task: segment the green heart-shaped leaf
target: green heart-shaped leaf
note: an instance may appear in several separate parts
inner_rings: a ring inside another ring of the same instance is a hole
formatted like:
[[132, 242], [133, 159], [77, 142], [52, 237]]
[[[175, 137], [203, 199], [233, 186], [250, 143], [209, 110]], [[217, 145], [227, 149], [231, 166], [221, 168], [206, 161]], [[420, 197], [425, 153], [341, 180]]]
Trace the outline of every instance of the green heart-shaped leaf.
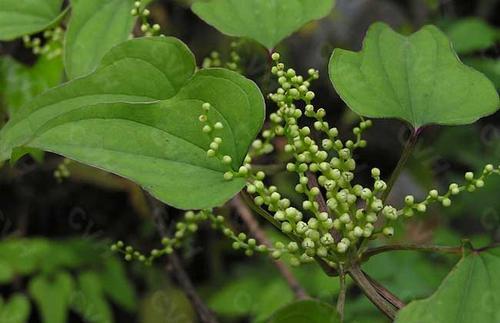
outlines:
[[57, 153], [78, 161], [104, 169], [135, 181], [161, 200], [179, 208], [208, 208], [222, 204], [240, 190], [246, 182], [240, 177], [226, 182], [222, 175], [229, 169], [218, 160], [205, 156], [211, 140], [203, 131], [197, 117], [203, 113], [202, 104], [208, 101], [213, 107], [209, 113], [210, 120], [222, 123], [225, 127], [216, 134], [223, 139], [220, 149], [221, 154], [232, 156], [232, 169], [237, 170], [243, 161], [249, 146], [262, 126], [264, 117], [264, 103], [262, 95], [255, 84], [237, 73], [222, 69], [208, 69], [195, 72], [195, 63], [193, 55], [183, 43], [173, 38], [158, 37], [134, 39], [123, 43], [112, 49], [104, 58], [95, 72], [85, 77], [76, 79], [47, 92], [35, 99], [6, 124], [0, 132], [0, 160], [8, 159], [14, 147], [25, 146]]
[[94, 70], [106, 52], [119, 43], [128, 39], [131, 32], [135, 18], [129, 13], [133, 7], [132, 1], [116, 0], [71, 0], [72, 12], [65, 38], [64, 59], [67, 74], [70, 79], [87, 74]]
[[465, 54], [480, 50], [486, 49], [494, 45], [496, 40], [500, 38], [500, 35], [498, 30], [481, 19], [473, 17], [457, 20], [445, 29], [446, 32], [451, 41], [456, 52], [460, 54]]
[[484, 75], [461, 63], [446, 36], [434, 26], [427, 26], [408, 37], [399, 34], [383, 23], [376, 23], [369, 30], [365, 38], [362, 51], [358, 53], [335, 48], [331, 58], [329, 69], [332, 82], [336, 90], [349, 107], [358, 114], [375, 118], [394, 117], [408, 121], [416, 128], [428, 124], [454, 125], [471, 123], [484, 116], [494, 113], [499, 107], [499, 98], [494, 86]]
[[405, 323], [437, 322], [442, 323], [498, 322], [500, 321], [500, 293], [500, 281], [496, 278], [500, 268], [500, 248], [483, 251], [474, 251], [463, 257], [462, 259], [450, 273], [435, 293], [425, 300], [413, 301], [401, 310], [397, 315], [396, 322]]
[[35, 33], [45, 29], [57, 22], [61, 15], [62, 0], [0, 0], [0, 40], [11, 40], [27, 34]]
[[267, 322], [270, 323], [339, 323], [340, 319], [336, 310], [334, 307], [326, 303], [315, 300], [304, 300], [294, 302], [286, 306], [275, 312]]
[[273, 48], [282, 40], [297, 30], [308, 22], [324, 17], [331, 11], [334, 5], [335, 0], [276, 0], [272, 1], [266, 0], [210, 0], [208, 1], [198, 1], [193, 4], [192, 9], [198, 16], [209, 24], [213, 26], [221, 32], [230, 36], [245, 37], [255, 40], [269, 49]]
[[0, 322], [19, 323], [26, 323], [29, 319], [31, 307], [29, 300], [25, 295], [20, 293], [16, 293], [11, 296], [4, 304], [0, 304]]
[[87, 272], [80, 273], [78, 277], [78, 289], [76, 293], [76, 297], [71, 298], [72, 304], [72, 308], [77, 312], [78, 312], [85, 322], [100, 323], [110, 323], [114, 322], [113, 313], [111, 306], [107, 301], [105, 297], [104, 292], [100, 283], [99, 277], [94, 271], [85, 271]]
[[29, 286], [29, 290], [39, 309], [43, 322], [58, 323], [66, 323], [69, 310], [70, 301], [73, 290], [73, 280], [70, 274], [63, 272], [59, 272], [50, 277], [44, 276], [43, 274], [36, 277], [31, 280]]

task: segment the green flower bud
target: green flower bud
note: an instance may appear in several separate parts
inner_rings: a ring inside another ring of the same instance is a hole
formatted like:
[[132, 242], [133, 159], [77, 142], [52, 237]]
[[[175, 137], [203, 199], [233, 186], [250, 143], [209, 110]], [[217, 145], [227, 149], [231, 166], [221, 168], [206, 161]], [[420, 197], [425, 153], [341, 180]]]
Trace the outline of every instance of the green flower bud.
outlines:
[[208, 125], [204, 125], [206, 126], [203, 126], [202, 131], [205, 133], [210, 133], [212, 131], [212, 127]]
[[351, 219], [349, 214], [347, 213], [345, 213], [341, 215], [339, 219], [342, 223], [346, 224], [351, 222]]
[[224, 175], [224, 179], [228, 181], [232, 179], [233, 179], [234, 176], [232, 172], [225, 172]]
[[429, 195], [430, 197], [435, 199], [436, 198], [440, 195], [439, 194], [437, 190], [431, 190], [430, 192], [429, 190]]
[[370, 205], [373, 210], [377, 211], [377, 212], [382, 210], [384, 206], [383, 205], [382, 201], [378, 199], [376, 199], [370, 204], [372, 205]]
[[272, 54], [271, 57], [273, 61], [279, 61], [280, 57], [280, 54], [275, 52], [275, 53]]
[[417, 211], [421, 212], [421, 213], [425, 212], [427, 208], [425, 204], [421, 203], [417, 205]]
[[296, 225], [296, 227], [295, 229], [297, 233], [301, 234], [305, 233], [308, 229], [308, 225], [304, 222], [303, 221], [299, 221]]
[[392, 220], [396, 220], [398, 217], [397, 211], [394, 207], [390, 206], [385, 206], [382, 211], [382, 212], [387, 219]]
[[289, 243], [288, 243], [287, 247], [288, 251], [293, 252], [297, 251], [299, 248], [298, 244], [295, 242], [291, 242]]
[[470, 181], [474, 179], [474, 174], [472, 172], [468, 172], [464, 174], [466, 175], [464, 176], [467, 181]]
[[340, 253], [345, 253], [347, 251], [348, 247], [345, 243], [341, 242], [340, 241], [337, 245], [337, 251]]
[[372, 168], [371, 173], [372, 177], [379, 177], [380, 175], [380, 170], [377, 168]]
[[313, 100], [315, 96], [314, 92], [310, 91], [309, 91], [305, 94], [305, 98], [308, 102], [309, 101]]
[[484, 181], [480, 179], [479, 179], [475, 181], [475, 185], [477, 188], [481, 188], [484, 187]]
[[387, 186], [385, 182], [381, 180], [377, 180], [376, 182], [375, 180], [374, 186], [375, 190], [380, 191], [384, 191], [387, 187]]
[[307, 237], [308, 238], [305, 238], [302, 242], [302, 247], [305, 249], [313, 249], [315, 246], [315, 244], [313, 240]]
[[383, 234], [389, 237], [392, 237], [394, 234], [394, 228], [392, 227], [385, 227], [383, 230]]
[[407, 195], [405, 198], [405, 204], [409, 206], [413, 205], [414, 203], [414, 196], [410, 195]]
[[366, 215], [366, 221], [370, 223], [375, 223], [378, 219], [377, 215], [375, 214], [377, 213], [371, 212]]
[[441, 202], [444, 207], [449, 207], [451, 204], [451, 200], [448, 198], [444, 198]]
[[282, 232], [286, 233], [290, 233], [294, 230], [293, 229], [292, 225], [288, 222], [284, 222], [281, 224], [281, 228]]
[[225, 155], [224, 157], [223, 155], [222, 162], [227, 165], [230, 164], [231, 164], [232, 160], [231, 156], [227, 155]]

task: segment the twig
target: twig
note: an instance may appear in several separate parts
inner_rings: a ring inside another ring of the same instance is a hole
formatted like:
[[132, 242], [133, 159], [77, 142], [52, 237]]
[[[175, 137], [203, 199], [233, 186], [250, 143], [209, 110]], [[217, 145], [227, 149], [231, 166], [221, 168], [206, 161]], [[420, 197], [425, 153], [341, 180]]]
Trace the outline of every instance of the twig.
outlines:
[[419, 128], [412, 132], [404, 148], [401, 156], [398, 162], [387, 183], [387, 188], [383, 193], [381, 197], [382, 202], [385, 202], [393, 188], [395, 183], [412, 153], [418, 140], [420, 132], [421, 132], [422, 128]]
[[[318, 203], [320, 211], [323, 212], [330, 214], [327, 204], [324, 198], [322, 193], [321, 193], [316, 196], [316, 202]], [[308, 180], [308, 188], [311, 189], [315, 187], [319, 189], [319, 185], [315, 174], [309, 171], [306, 173]], [[339, 242], [341, 239], [341, 234], [337, 231], [334, 229], [332, 229], [332, 235], [335, 241], [335, 242]]]
[[358, 264], [353, 264], [349, 269], [349, 274], [354, 281], [361, 289], [371, 302], [390, 319], [394, 320], [397, 311], [395, 307], [383, 297], [379, 293], [362, 271]]
[[370, 282], [377, 292], [380, 295], [391, 304], [398, 310], [399, 310], [405, 306], [407, 305], [400, 299], [386, 288], [379, 283], [363, 271], [364, 274]]
[[339, 294], [337, 300], [337, 311], [340, 317], [340, 322], [343, 323], [344, 321], [344, 311], [346, 296], [347, 289], [346, 282], [346, 277], [343, 266], [341, 264], [339, 267], [339, 277], [340, 287]]
[[[173, 274], [191, 302], [198, 315], [201, 322], [206, 323], [218, 323], [218, 320], [206, 305], [198, 294], [189, 277], [183, 267], [179, 258], [175, 252], [174, 252], [168, 256], [169, 262], [166, 267], [169, 272]], [[167, 236], [166, 226], [162, 216], [165, 211], [165, 207], [160, 202], [153, 198], [150, 198], [152, 206], [152, 216], [157, 229], [162, 238]]]
[[[261, 207], [256, 205], [246, 193], [242, 191], [241, 193], [240, 193], [247, 206], [263, 217], [277, 228], [282, 233], [280, 223], [267, 211]], [[317, 256], [314, 256], [314, 258], [321, 268], [328, 276], [333, 277], [338, 276], [338, 273], [336, 269], [328, 265], [324, 260]], [[291, 240], [300, 243], [300, 239], [293, 234], [289, 233], [284, 234]]]
[[441, 246], [429, 245], [407, 244], [392, 244], [368, 249], [363, 253], [362, 258], [362, 262], [366, 261], [370, 258], [378, 254], [386, 252], [395, 251], [403, 251], [408, 250], [426, 252], [444, 253], [455, 254], [463, 254], [463, 246], [455, 247]]
[[[258, 242], [267, 246], [272, 248], [272, 244], [264, 231], [260, 227], [248, 206], [243, 202], [242, 198], [238, 195], [230, 202], [248, 228], [251, 234], [255, 237]], [[307, 293], [297, 280], [293, 274], [283, 262], [279, 260], [274, 260], [274, 263], [280, 273], [287, 283], [297, 299], [305, 299], [309, 298]]]

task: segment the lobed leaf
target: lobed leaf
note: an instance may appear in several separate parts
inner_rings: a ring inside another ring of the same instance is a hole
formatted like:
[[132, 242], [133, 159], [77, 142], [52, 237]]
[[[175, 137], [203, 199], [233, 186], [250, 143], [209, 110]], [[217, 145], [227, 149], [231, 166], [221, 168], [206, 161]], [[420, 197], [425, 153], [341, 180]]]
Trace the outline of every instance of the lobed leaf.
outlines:
[[0, 0], [0, 40], [9, 41], [27, 34], [32, 34], [48, 28], [55, 23], [64, 15], [61, 11], [63, 0]]
[[193, 55], [183, 43], [173, 38], [158, 37], [134, 39], [123, 43], [112, 49], [104, 58], [95, 72], [85, 77], [76, 79], [43, 94], [31, 102], [0, 130], [0, 160], [8, 159], [14, 148], [22, 146], [40, 149], [60, 154], [77, 161], [98, 167], [135, 181], [161, 200], [178, 208], [207, 208], [220, 205], [237, 193], [246, 183], [240, 178], [225, 182], [222, 175], [229, 169], [216, 159], [207, 157], [206, 152], [211, 140], [202, 130], [197, 118], [203, 111], [201, 107], [204, 102], [209, 102], [213, 107], [208, 115], [211, 120], [221, 122], [225, 127], [216, 134], [224, 139], [220, 149], [221, 154], [232, 156], [232, 169], [237, 170], [244, 160], [249, 146], [262, 126], [264, 117], [264, 104], [262, 95], [256, 85], [239, 74], [223, 69], [208, 69], [195, 72], [195, 63]]
[[127, 40], [132, 30], [135, 19], [129, 12], [133, 7], [133, 1], [115, 0], [71, 0], [72, 8], [72, 12], [65, 38], [64, 51], [64, 61], [67, 74], [70, 79], [87, 74], [93, 71], [99, 63], [103, 56], [114, 46], [123, 41]]
[[321, 18], [329, 14], [333, 7], [335, 2], [334, 0], [250, 0], [243, 1], [239, 0], [210, 0], [208, 1], [197, 1], [192, 6], [192, 11], [209, 24], [213, 26], [221, 32], [230, 36], [245, 37], [255, 40], [269, 49], [273, 48], [282, 40], [296, 31], [308, 22]]
[[436, 292], [427, 299], [412, 302], [402, 309], [397, 315], [396, 322], [407, 323], [433, 322], [448, 323], [491, 322], [500, 322], [500, 296], [498, 292], [500, 288], [500, 281], [496, 279], [496, 275], [500, 269], [500, 248], [496, 248], [485, 251], [473, 251], [464, 256], [443, 282]]
[[69, 307], [74, 285], [71, 275], [66, 272], [59, 272], [50, 277], [42, 274], [32, 279], [29, 284], [29, 289], [30, 293], [38, 307], [43, 322], [48, 323], [63, 323], [67, 322]]
[[494, 45], [496, 40], [500, 38], [500, 34], [498, 30], [481, 19], [479, 18], [471, 17], [469, 18], [461, 19], [453, 23], [446, 28], [446, 32], [452, 43], [457, 53], [462, 54], [466, 54], [480, 50], [484, 50]]
[[363, 49], [358, 53], [335, 48], [331, 58], [329, 69], [331, 81], [341, 97], [352, 110], [361, 115], [376, 118], [398, 118], [407, 121], [416, 128], [429, 124], [457, 125], [471, 123], [482, 117], [494, 113], [499, 108], [499, 98], [494, 86], [485, 76], [460, 62], [448, 39], [440, 30], [433, 26], [426, 26], [417, 32], [407, 37], [399, 34], [383, 23], [375, 23], [369, 30], [364, 41]]

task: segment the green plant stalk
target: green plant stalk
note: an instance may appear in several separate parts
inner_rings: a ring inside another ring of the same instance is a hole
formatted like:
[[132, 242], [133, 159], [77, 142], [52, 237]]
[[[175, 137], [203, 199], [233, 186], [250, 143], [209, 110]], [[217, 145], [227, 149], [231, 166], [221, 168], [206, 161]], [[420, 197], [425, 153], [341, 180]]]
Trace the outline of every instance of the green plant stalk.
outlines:
[[381, 197], [382, 202], [385, 203], [385, 202], [393, 188], [395, 183], [399, 177], [414, 149], [419, 137], [420, 131], [421, 133], [422, 128], [416, 128], [411, 134], [404, 148], [401, 156], [387, 183], [387, 189], [383, 193]]
[[406, 251], [404, 250], [427, 252], [442, 253], [462, 255], [463, 251], [463, 247], [461, 246], [456, 247], [442, 246], [429, 245], [407, 244], [395, 244], [393, 245], [387, 245], [379, 247], [371, 248], [365, 251], [362, 256], [361, 261], [364, 262], [372, 257], [381, 253], [393, 251]]
[[339, 294], [337, 300], [337, 311], [340, 317], [340, 322], [343, 323], [344, 321], [344, 311], [346, 296], [347, 287], [346, 284], [346, 277], [343, 266], [341, 264], [339, 267], [339, 277], [340, 287]]
[[348, 274], [361, 289], [364, 293], [377, 308], [386, 315], [389, 319], [394, 320], [397, 312], [397, 309], [377, 291], [370, 281], [363, 272], [358, 264], [353, 264], [349, 269]]

